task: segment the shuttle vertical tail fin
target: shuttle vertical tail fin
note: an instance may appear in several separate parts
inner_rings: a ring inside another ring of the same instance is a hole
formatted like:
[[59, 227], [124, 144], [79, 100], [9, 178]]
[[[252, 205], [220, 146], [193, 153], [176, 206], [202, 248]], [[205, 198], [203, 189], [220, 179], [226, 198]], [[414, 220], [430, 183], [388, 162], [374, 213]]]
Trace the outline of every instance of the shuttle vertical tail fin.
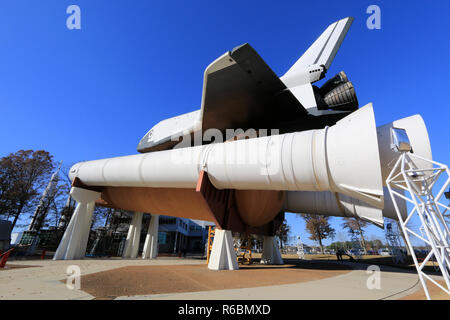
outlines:
[[347, 33], [354, 19], [351, 17], [347, 17], [332, 24], [325, 30], [291, 68], [286, 73], [283, 77], [289, 77], [298, 71], [302, 71], [313, 65], [324, 65], [327, 70], [329, 68]]
[[[311, 84], [325, 77], [325, 75], [342, 43], [354, 19], [351, 17], [347, 17], [331, 24], [316, 40], [308, 49], [284, 75], [280, 78], [283, 82], [306, 109], [313, 113], [318, 108], [318, 103], [313, 88]], [[350, 107], [354, 108], [354, 103]]]

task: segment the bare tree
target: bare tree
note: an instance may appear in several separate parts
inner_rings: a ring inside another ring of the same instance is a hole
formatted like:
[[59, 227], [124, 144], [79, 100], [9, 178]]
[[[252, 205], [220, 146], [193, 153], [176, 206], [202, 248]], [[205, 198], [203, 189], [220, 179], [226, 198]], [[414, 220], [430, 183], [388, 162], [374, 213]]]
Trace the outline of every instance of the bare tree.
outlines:
[[6, 216], [7, 219], [13, 217], [12, 227], [15, 227], [20, 215], [24, 212], [29, 212], [35, 206], [38, 199], [39, 191], [47, 183], [54, 166], [51, 155], [47, 151], [41, 150], [36, 151], [30, 150], [20, 150], [0, 159], [0, 188], [3, 188], [0, 192], [0, 215]]
[[371, 237], [371, 241], [373, 249], [377, 251], [380, 249], [384, 248], [384, 246], [383, 241], [378, 238], [377, 236], [373, 235]]
[[342, 231], [338, 231], [337, 233], [337, 237], [338, 241], [342, 243], [343, 248], [342, 249], [346, 250], [348, 249], [346, 243], [348, 239], [347, 235]]
[[343, 222], [342, 225], [345, 229], [347, 229], [349, 233], [353, 233], [360, 236], [363, 247], [364, 253], [367, 254], [367, 247], [366, 242], [364, 236], [364, 231], [363, 229], [368, 226], [369, 223], [355, 218], [349, 218], [345, 217]]
[[284, 248], [283, 243], [284, 245], [287, 243], [289, 234], [290, 234], [290, 227], [287, 223], [287, 220], [285, 219], [276, 232], [275, 235], [279, 237], [281, 246], [281, 250], [282, 249]]
[[302, 214], [302, 216], [306, 222], [306, 228], [310, 235], [309, 239], [314, 241], [318, 241], [323, 254], [323, 247], [322, 240], [331, 237], [335, 237], [335, 231], [329, 223], [330, 216], [313, 215], [307, 214]]

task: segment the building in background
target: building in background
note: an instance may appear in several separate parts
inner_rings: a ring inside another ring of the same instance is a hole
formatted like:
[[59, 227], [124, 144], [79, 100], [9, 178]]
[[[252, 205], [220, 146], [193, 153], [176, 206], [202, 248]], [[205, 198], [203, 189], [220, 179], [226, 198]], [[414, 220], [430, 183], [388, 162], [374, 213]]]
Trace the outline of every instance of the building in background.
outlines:
[[[208, 236], [208, 227], [214, 225], [210, 222], [165, 216], [159, 216], [158, 245], [158, 252], [162, 254], [178, 254], [179, 252], [186, 253], [203, 254]], [[91, 230], [86, 252], [88, 256], [93, 256], [118, 257], [122, 256], [128, 232], [132, 217], [132, 212], [117, 210], [107, 220], [104, 225]], [[0, 220], [0, 250], [4, 251], [9, 248], [10, 244], [16, 247], [15, 255], [27, 255], [27, 250], [32, 244], [36, 232], [28, 231], [16, 232], [11, 235], [10, 225], [9, 221]], [[40, 229], [38, 242], [36, 248], [41, 251], [44, 250], [51, 252], [55, 251], [62, 237], [64, 230], [57, 228]], [[143, 216], [140, 240], [139, 251], [139, 256], [143, 249], [147, 231], [150, 220], [150, 215], [146, 214]]]
[[213, 223], [203, 221], [165, 216], [160, 216], [159, 219], [158, 242], [159, 246], [159, 253], [175, 253], [179, 252], [200, 253], [204, 253], [204, 248], [208, 235], [208, 227], [214, 225]]
[[[209, 222], [165, 216], [159, 216], [158, 240], [158, 250], [159, 254], [167, 254], [190, 253], [203, 254], [208, 235], [208, 227], [215, 224]], [[117, 211], [105, 226], [97, 228], [91, 231], [87, 249], [88, 255], [93, 256], [122, 256], [126, 241], [127, 236], [133, 213], [125, 211]], [[150, 215], [146, 214], [143, 216], [138, 255], [140, 256], [143, 249], [147, 231], [150, 221]]]

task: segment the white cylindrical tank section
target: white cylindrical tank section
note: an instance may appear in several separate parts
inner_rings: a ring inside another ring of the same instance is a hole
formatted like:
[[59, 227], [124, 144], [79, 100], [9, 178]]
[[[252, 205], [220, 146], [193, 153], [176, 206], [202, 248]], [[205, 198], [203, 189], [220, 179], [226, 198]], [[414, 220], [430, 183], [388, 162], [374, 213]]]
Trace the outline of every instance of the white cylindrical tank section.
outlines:
[[[399, 157], [399, 153], [395, 152], [391, 149], [391, 128], [401, 128], [406, 130], [412, 149], [413, 153], [422, 157], [432, 160], [432, 153], [427, 129], [421, 115], [415, 115], [409, 117], [400, 119], [384, 125], [377, 128], [378, 141], [381, 166], [383, 180], [383, 184], [386, 185], [386, 180], [396, 162]], [[431, 168], [433, 164], [417, 159], [413, 160], [417, 168]]]
[[339, 121], [334, 126], [319, 130], [314, 130], [221, 143], [114, 158], [78, 163], [71, 168], [70, 179], [77, 177], [85, 184], [91, 186], [112, 186], [178, 188], [195, 188], [200, 170], [205, 170], [214, 186], [219, 189], [260, 190], [333, 191], [353, 197], [382, 208], [384, 203], [380, 162], [374, 115], [372, 105], [369, 104]]
[[[319, 130], [313, 130], [247, 140], [241, 140], [229, 143], [211, 145], [213, 157], [207, 165], [208, 172], [214, 185], [219, 188], [246, 189], [324, 191], [328, 190], [353, 196], [378, 207], [383, 207], [383, 197], [380, 165], [374, 115], [372, 105], [369, 104], [339, 121], [334, 126]], [[260, 158], [257, 165], [244, 166], [239, 159], [244, 155], [249, 155], [245, 158]], [[251, 153], [255, 150], [263, 157]]]
[[[379, 227], [383, 227], [384, 219], [382, 218], [398, 219], [392, 200], [386, 187], [384, 189], [384, 209], [379, 209], [371, 206], [357, 199], [348, 196], [327, 191], [323, 192], [307, 191], [291, 191], [287, 192], [283, 209], [287, 212], [297, 213], [316, 214], [329, 216], [348, 217], [356, 218], [373, 223]], [[406, 201], [402, 199], [397, 204], [404, 220], [407, 214]], [[403, 194], [403, 191], [397, 190], [398, 192]]]
[[[344, 195], [331, 192], [315, 192], [293, 191], [287, 191], [283, 210], [287, 212], [346, 217], [352, 217], [364, 220], [375, 224], [383, 228], [384, 218], [398, 219], [393, 203], [386, 186], [384, 189], [384, 209], [379, 209], [369, 205], [357, 199]], [[398, 201], [398, 205], [403, 217], [406, 218], [407, 211], [406, 200]], [[403, 193], [400, 189], [396, 191]]]
[[297, 191], [293, 192], [287, 192], [286, 195], [285, 205], [283, 209], [287, 212], [297, 213], [312, 214], [331, 216], [352, 217], [359, 218], [366, 221], [369, 221], [379, 226], [383, 226], [383, 216], [381, 210], [377, 208], [368, 206], [368, 205], [358, 200], [344, 195], [331, 192], [308, 192]]

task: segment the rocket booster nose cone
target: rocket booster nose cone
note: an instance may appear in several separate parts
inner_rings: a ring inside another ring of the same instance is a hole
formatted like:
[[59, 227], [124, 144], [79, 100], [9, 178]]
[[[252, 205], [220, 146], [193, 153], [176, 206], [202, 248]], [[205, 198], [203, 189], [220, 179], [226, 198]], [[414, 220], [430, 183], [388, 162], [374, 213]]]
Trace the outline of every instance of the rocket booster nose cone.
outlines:
[[80, 167], [82, 163], [81, 162], [79, 163], [75, 163], [77, 164], [73, 165], [69, 171], [69, 177], [72, 182], [73, 182], [73, 181], [77, 176], [79, 167]]
[[[392, 127], [405, 129], [412, 147], [412, 152], [415, 154], [427, 159], [432, 159], [432, 152], [428, 132], [425, 123], [420, 115], [415, 115], [394, 121], [378, 127], [377, 128], [377, 134], [379, 145], [379, 150], [381, 165], [383, 183], [386, 184], [386, 180], [394, 166], [395, 162], [398, 158], [399, 154], [391, 149], [391, 134], [390, 130]], [[418, 168], [430, 168], [432, 167], [431, 163], [417, 159], [413, 161]]]

